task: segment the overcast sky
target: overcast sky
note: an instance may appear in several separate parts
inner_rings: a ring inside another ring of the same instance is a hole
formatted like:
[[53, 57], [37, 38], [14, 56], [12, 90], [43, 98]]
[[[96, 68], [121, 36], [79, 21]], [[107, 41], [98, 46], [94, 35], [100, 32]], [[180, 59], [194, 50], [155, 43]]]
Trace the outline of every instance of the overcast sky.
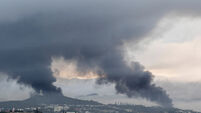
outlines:
[[[6, 1], [0, 1], [0, 89], [0, 101], [15, 100], [21, 100], [30, 97], [30, 94], [40, 90], [47, 91], [56, 91], [60, 92], [59, 86], [64, 95], [84, 99], [93, 99], [105, 103], [113, 103], [118, 102], [140, 104], [150, 106], [164, 103], [158, 101], [157, 98], [152, 98], [153, 95], [146, 95], [131, 86], [136, 86], [138, 88], [144, 87], [137, 84], [139, 79], [140, 83], [145, 83], [136, 75], [139, 74], [146, 78], [147, 86], [147, 91], [149, 94], [149, 88], [158, 89], [153, 84], [165, 89], [157, 92], [162, 96], [172, 99], [173, 106], [178, 108], [189, 109], [200, 111], [201, 97], [200, 91], [201, 85], [201, 55], [200, 51], [201, 47], [201, 8], [200, 1], [194, 0], [168, 0], [164, 1], [156, 0], [144, 1], [146, 0], [120, 1], [121, 0], [89, 1], [73, 0], [65, 1], [61, 0], [57, 1], [25, 1], [27, 0], [17, 1], [8, 0]], [[97, 79], [103, 77], [109, 84], [97, 84]], [[123, 90], [117, 89], [120, 84], [132, 91]], [[134, 79], [133, 84], [129, 87], [129, 78]], [[128, 98], [126, 95], [133, 95], [132, 99]], [[133, 91], [138, 93], [137, 96]]]

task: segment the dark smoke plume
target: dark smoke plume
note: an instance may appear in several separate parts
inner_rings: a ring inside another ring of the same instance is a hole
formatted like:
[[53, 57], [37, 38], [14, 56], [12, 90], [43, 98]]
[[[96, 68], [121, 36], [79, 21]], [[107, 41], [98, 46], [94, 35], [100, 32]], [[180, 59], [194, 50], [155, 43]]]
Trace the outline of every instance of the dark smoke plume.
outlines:
[[[146, 100], [154, 101], [158, 103], [163, 106], [167, 107], [171, 107], [172, 105], [172, 101], [161, 87], [157, 87], [156, 85], [152, 83], [153, 81], [153, 76], [151, 72], [147, 71], [145, 71], [143, 66], [137, 62], [133, 62], [131, 67], [129, 67], [121, 60], [124, 58], [120, 58], [123, 56], [117, 54], [111, 53], [112, 55], [107, 56], [107, 58], [102, 62], [101, 66], [105, 73], [103, 74], [107, 75], [106, 77], [102, 78], [99, 79], [98, 83], [102, 84], [103, 83], [109, 83], [107, 82], [115, 83], [115, 87], [117, 91], [117, 93], [125, 94], [129, 97], [142, 97], [148, 99]], [[113, 61], [113, 63], [109, 63], [112, 61]]]
[[[94, 67], [98, 67], [97, 73], [102, 77], [98, 81], [98, 83], [105, 83], [110, 82], [115, 84], [117, 92], [128, 95], [130, 97], [142, 97], [168, 107], [172, 106], [171, 100], [163, 89], [152, 83], [153, 76], [150, 71], [145, 71], [143, 66], [139, 62], [134, 62], [131, 67], [126, 65], [123, 59], [124, 56], [122, 50], [119, 49], [122, 45], [124, 41], [128, 41], [132, 40], [133, 44], [137, 44], [146, 35], [154, 28], [159, 19], [166, 13], [177, 9], [179, 12], [183, 12], [183, 9], [190, 9], [187, 11], [192, 11], [197, 8], [199, 3], [192, 0], [190, 5], [180, 5], [181, 0], [174, 2], [170, 0], [162, 2], [157, 0], [144, 1], [142, 0], [125, 1], [113, 0], [92, 1], [88, 0], [84, 1], [79, 0], [57, 1], [43, 1], [42, 3], [38, 1], [26, 1], [17, 3], [7, 10], [10, 13], [1, 13], [0, 23], [0, 71], [8, 74], [10, 78], [17, 79], [19, 83], [32, 87], [37, 92], [43, 91], [43, 93], [61, 93], [61, 89], [53, 85], [56, 80], [52, 75], [52, 73], [49, 67], [50, 66], [52, 57], [63, 57], [66, 59], [73, 59], [78, 61], [78, 71], [83, 72], [88, 69], [94, 69]], [[189, 4], [187, 0], [182, 0], [182, 4]], [[6, 5], [1, 7], [7, 9]], [[106, 75], [103, 78], [102, 75]]]

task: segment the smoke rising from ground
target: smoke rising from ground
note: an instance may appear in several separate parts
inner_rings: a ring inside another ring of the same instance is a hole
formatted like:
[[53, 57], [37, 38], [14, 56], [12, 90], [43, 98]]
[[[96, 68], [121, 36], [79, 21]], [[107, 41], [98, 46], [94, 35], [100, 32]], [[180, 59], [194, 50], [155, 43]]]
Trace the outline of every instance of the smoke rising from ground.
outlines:
[[[19, 13], [19, 15], [13, 17], [12, 12], [10, 10], [12, 17], [5, 14], [9, 21], [2, 19], [0, 25], [0, 71], [8, 74], [10, 78], [17, 79], [19, 83], [32, 87], [38, 94], [42, 89], [43, 93], [56, 92], [61, 93], [61, 89], [52, 84], [57, 80], [53, 77], [49, 66], [50, 66], [52, 57], [63, 57], [66, 59], [78, 61], [78, 71], [84, 73], [88, 70], [94, 70], [102, 77], [98, 81], [99, 84], [110, 82], [116, 84], [116, 89], [118, 93], [126, 94], [130, 97], [142, 97], [168, 107], [172, 106], [171, 100], [163, 89], [152, 83], [153, 76], [150, 71], [145, 71], [143, 66], [137, 62], [133, 62], [132, 67], [127, 66], [124, 60], [124, 54], [120, 48], [124, 41], [128, 41], [132, 40], [135, 45], [141, 40], [143, 36], [147, 35], [155, 26], [158, 21], [163, 15], [176, 9], [180, 12], [188, 10], [187, 12], [193, 11], [198, 7], [198, 3], [194, 1], [188, 6], [188, 1], [182, 0], [184, 1], [179, 0], [175, 2], [171, 1], [163, 2], [154, 0], [148, 1], [112, 1], [83, 1], [77, 0], [75, 1], [62, 1], [56, 2], [50, 1], [37, 7], [35, 4], [40, 4], [40, 2], [30, 2], [24, 1], [23, 5], [30, 5], [31, 9], [28, 7], [20, 7], [20, 5], [13, 6], [14, 14]], [[181, 1], [184, 4], [180, 4]]]

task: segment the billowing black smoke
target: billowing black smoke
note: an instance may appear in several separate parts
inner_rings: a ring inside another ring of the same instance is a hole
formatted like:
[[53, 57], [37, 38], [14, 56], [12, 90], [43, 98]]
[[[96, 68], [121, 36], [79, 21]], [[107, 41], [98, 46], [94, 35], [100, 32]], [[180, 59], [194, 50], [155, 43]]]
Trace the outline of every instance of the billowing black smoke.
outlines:
[[[83, 72], [88, 69], [94, 70], [98, 68], [97, 73], [100, 75], [99, 84], [110, 82], [115, 84], [117, 92], [128, 95], [130, 97], [142, 97], [168, 107], [172, 106], [171, 100], [163, 89], [157, 86], [152, 82], [153, 76], [150, 71], [145, 71], [143, 66], [137, 62], [133, 62], [130, 68], [124, 61], [124, 56], [121, 47], [124, 41], [128, 41], [132, 40], [134, 44], [138, 43], [146, 35], [150, 32], [162, 15], [169, 10], [176, 7], [182, 8], [177, 1], [173, 6], [172, 2], [162, 2], [162, 3], [150, 1], [126, 1], [124, 2], [116, 0], [115, 2], [109, 1], [88, 1], [70, 0], [68, 1], [60, 1], [56, 2], [50, 1], [43, 6], [38, 6], [39, 2], [35, 5], [31, 1], [30, 3], [26, 1], [23, 5], [28, 7], [24, 7], [24, 13], [22, 13], [23, 6], [18, 4], [13, 8], [14, 12], [19, 13], [19, 17], [15, 18], [16, 15], [9, 16], [5, 14], [6, 17], [12, 17], [12, 19], [4, 20], [0, 20], [0, 71], [8, 74], [10, 78], [17, 79], [19, 83], [32, 87], [37, 92], [43, 91], [43, 93], [61, 93], [61, 89], [54, 86], [53, 83], [57, 80], [53, 77], [49, 66], [50, 66], [52, 57], [63, 57], [66, 59], [73, 59], [78, 61], [78, 71]], [[186, 6], [183, 8], [192, 8]], [[164, 6], [172, 6], [170, 7], [162, 7]]]
[[105, 77], [99, 79], [98, 82], [98, 83], [103, 84], [101, 83], [106, 83], [110, 82], [111, 83], [115, 83], [115, 87], [117, 91], [117, 93], [125, 94], [129, 97], [142, 97], [148, 99], [146, 100], [154, 101], [163, 106], [167, 107], [171, 107], [172, 105], [172, 101], [168, 96], [164, 90], [160, 87], [158, 87], [154, 84], [153, 83], [153, 76], [151, 72], [147, 71], [145, 71], [143, 66], [137, 62], [132, 62], [131, 67], [128, 67], [122, 59], [123, 59], [121, 55], [113, 53], [112, 53], [105, 58], [101, 63], [101, 66], [104, 71]]

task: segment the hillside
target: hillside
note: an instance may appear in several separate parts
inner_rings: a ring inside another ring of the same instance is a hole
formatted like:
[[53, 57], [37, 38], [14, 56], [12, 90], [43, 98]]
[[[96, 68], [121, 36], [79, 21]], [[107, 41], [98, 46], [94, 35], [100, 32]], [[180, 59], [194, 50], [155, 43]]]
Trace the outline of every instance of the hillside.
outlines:
[[81, 100], [68, 97], [66, 97], [62, 95], [54, 95], [50, 94], [52, 95], [36, 95], [29, 98], [25, 100], [19, 101], [14, 101], [0, 102], [0, 107], [8, 108], [17, 107], [15, 108], [24, 107], [30, 107], [37, 106], [43, 104], [59, 104], [63, 105], [61, 104], [72, 105], [100, 105], [100, 103], [93, 101]]

